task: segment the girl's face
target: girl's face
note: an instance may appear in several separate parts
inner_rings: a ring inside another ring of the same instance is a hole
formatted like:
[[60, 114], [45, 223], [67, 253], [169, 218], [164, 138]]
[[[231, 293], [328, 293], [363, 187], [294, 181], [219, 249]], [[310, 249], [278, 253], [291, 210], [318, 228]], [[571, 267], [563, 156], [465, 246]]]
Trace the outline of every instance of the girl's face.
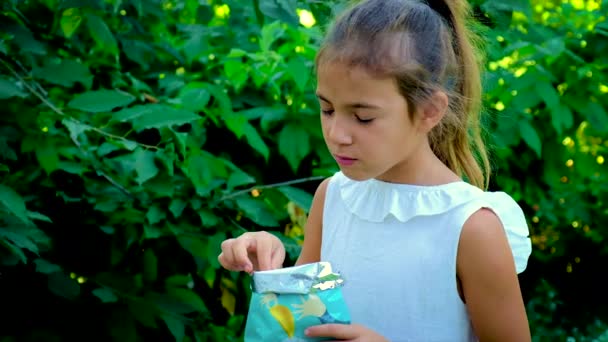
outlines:
[[362, 180], [373, 178], [390, 182], [398, 182], [415, 168], [424, 144], [428, 144], [426, 138], [426, 130], [417, 113], [411, 121], [405, 98], [400, 94], [395, 80], [391, 78], [381, 78], [375, 77], [362, 68], [352, 67], [337, 63], [332, 63], [320, 66], [318, 73], [317, 95], [320, 102], [322, 131], [329, 150], [339, 165], [342, 172], [351, 179]]

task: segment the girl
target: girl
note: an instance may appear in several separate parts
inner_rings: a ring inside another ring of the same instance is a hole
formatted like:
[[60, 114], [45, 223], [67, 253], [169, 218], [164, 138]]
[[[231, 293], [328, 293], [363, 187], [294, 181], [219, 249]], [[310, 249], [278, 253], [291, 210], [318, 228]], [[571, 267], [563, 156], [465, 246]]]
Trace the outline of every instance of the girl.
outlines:
[[[530, 333], [517, 275], [525, 269], [531, 248], [526, 221], [520, 208], [509, 195], [480, 190], [487, 187], [489, 163], [480, 135], [479, 110], [481, 97], [479, 63], [466, 24], [469, 7], [464, 1], [366, 0], [352, 6], [336, 20], [317, 56], [317, 95], [320, 101], [322, 130], [328, 148], [339, 165], [341, 171], [322, 182], [315, 194], [305, 230], [305, 240], [297, 265], [328, 260], [347, 280], [342, 290], [355, 325], [326, 324], [308, 328], [307, 335], [355, 341], [530, 341]], [[226, 269], [250, 272], [282, 267], [285, 249], [277, 238], [266, 232], [253, 232], [223, 242], [219, 261]]]

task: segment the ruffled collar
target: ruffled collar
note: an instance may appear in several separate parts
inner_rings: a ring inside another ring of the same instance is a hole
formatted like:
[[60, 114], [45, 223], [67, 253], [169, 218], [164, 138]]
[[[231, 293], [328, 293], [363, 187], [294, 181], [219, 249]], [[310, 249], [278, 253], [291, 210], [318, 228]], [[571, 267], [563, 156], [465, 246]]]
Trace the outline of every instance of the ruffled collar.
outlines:
[[347, 178], [341, 171], [333, 175], [338, 186], [341, 198], [350, 212], [361, 219], [373, 222], [382, 222], [390, 215], [402, 222], [406, 222], [415, 217], [441, 214], [484, 194], [482, 190], [463, 181], [430, 186], [390, 183], [374, 179], [362, 181], [357, 181]]

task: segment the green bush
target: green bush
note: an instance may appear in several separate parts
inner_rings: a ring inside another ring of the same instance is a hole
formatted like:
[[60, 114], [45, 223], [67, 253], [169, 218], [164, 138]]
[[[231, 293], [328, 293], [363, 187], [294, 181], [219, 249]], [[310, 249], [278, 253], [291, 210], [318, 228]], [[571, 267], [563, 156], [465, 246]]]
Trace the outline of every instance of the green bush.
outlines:
[[[7, 0], [0, 5], [0, 105], [5, 109], [0, 121], [0, 299], [5, 316], [0, 341], [129, 340], [229, 341], [239, 339], [248, 305], [248, 276], [222, 270], [217, 261], [221, 241], [246, 231], [270, 230], [285, 242], [290, 264], [299, 253], [303, 222], [313, 192], [320, 179], [338, 170], [322, 142], [314, 86], [313, 59], [328, 20], [341, 7], [329, 1], [264, 0], [244, 1], [152, 0]], [[606, 63], [608, 25], [599, 3], [592, 1], [475, 1], [475, 6], [487, 44], [488, 69], [484, 79], [488, 137], [493, 151], [494, 181], [491, 189], [508, 191], [523, 207], [529, 219], [534, 247], [528, 270], [520, 277], [535, 340], [607, 340], [606, 284], [595, 275], [606, 261], [606, 176], [603, 171], [608, 129]], [[305, 21], [311, 12], [317, 24]]]

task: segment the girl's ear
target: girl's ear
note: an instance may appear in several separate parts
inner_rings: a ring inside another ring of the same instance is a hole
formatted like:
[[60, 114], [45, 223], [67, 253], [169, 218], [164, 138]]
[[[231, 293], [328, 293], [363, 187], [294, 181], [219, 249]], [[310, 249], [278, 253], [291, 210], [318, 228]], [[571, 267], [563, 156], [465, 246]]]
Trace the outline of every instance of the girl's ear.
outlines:
[[435, 91], [429, 100], [425, 101], [420, 108], [419, 119], [420, 117], [420, 124], [424, 131], [429, 132], [442, 120], [448, 109], [449, 102], [447, 94], [441, 91]]

